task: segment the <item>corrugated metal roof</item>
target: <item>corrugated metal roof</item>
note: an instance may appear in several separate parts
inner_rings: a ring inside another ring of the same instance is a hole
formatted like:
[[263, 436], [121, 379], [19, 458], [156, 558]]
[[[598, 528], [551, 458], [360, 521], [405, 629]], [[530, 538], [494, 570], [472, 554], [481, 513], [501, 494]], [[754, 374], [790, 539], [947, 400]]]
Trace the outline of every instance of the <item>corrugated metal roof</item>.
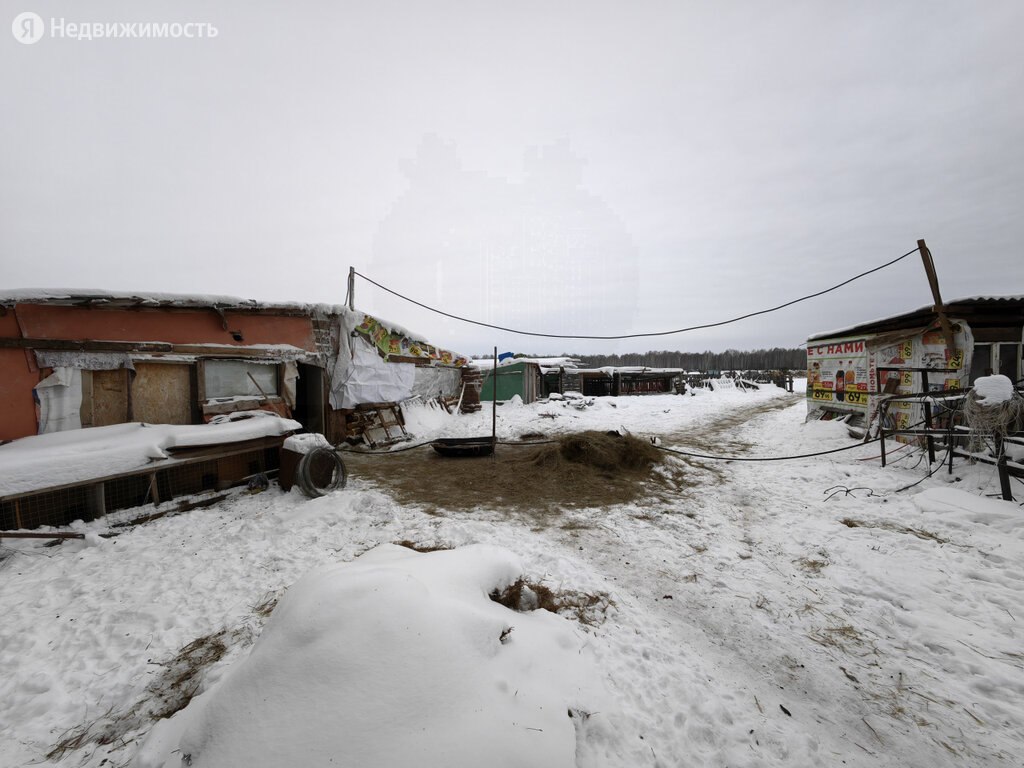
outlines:
[[[808, 337], [808, 341], [812, 341], [874, 332], [870, 329], [904, 322], [909, 326], [919, 325], [925, 317], [934, 316], [934, 305], [930, 304], [903, 313], [867, 321], [843, 328], [814, 334]], [[978, 296], [958, 298], [944, 301], [944, 306], [952, 316], [973, 306], [993, 306], [1010, 309], [1017, 307], [1024, 309], [1024, 295], [1008, 295], [1006, 296]]]

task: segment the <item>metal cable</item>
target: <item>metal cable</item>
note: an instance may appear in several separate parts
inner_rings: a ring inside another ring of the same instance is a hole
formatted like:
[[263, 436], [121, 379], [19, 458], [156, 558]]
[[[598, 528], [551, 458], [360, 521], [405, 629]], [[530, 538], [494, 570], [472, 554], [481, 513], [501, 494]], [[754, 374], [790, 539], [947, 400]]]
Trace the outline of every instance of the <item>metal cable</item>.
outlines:
[[875, 442], [879, 442], [881, 438], [874, 438], [870, 440], [839, 448], [818, 452], [796, 455], [773, 457], [744, 457], [708, 455], [682, 451], [661, 446], [653, 446], [657, 449], [671, 453], [694, 458], [723, 461], [745, 461], [749, 462], [780, 461], [808, 458], [836, 453], [855, 449]]
[[828, 288], [784, 303], [774, 307], [749, 313], [726, 320], [667, 331], [612, 335], [572, 335], [525, 331], [491, 324], [455, 315], [422, 303], [389, 288], [358, 272], [353, 273], [386, 292], [422, 308], [449, 318], [483, 327], [526, 336], [567, 339], [615, 340], [673, 335], [686, 332], [717, 327], [733, 323], [756, 316], [767, 314], [828, 293], [866, 276], [892, 265], [906, 258], [920, 249], [916, 248], [888, 262], [866, 271]]

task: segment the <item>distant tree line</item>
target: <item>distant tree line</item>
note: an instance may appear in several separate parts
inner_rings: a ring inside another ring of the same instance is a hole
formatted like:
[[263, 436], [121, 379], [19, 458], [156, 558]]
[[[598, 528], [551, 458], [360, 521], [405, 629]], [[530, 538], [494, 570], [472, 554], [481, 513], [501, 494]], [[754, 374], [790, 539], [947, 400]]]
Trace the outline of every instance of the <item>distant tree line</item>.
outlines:
[[731, 349], [720, 352], [706, 351], [702, 353], [671, 351], [649, 351], [645, 353], [634, 353], [606, 355], [567, 355], [578, 359], [588, 367], [615, 366], [643, 366], [655, 368], [678, 368], [697, 371], [762, 370], [806, 370], [806, 352], [804, 348], [777, 348], [746, 351]]

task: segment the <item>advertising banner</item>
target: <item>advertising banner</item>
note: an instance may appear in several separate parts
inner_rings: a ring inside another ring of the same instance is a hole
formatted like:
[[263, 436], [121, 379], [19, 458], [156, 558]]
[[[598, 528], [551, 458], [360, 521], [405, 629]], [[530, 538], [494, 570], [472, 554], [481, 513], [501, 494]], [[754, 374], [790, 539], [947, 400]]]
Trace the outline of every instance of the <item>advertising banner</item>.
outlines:
[[869, 365], [869, 355], [865, 338], [830, 339], [820, 344], [809, 344], [807, 349], [808, 363], [808, 375], [807, 398], [815, 403], [842, 406], [843, 410], [862, 411], [866, 413], [870, 388]]
[[[968, 386], [973, 335], [967, 323], [952, 320], [955, 348], [950, 354], [941, 329], [909, 330], [905, 339], [893, 338], [892, 334], [854, 338], [838, 338], [809, 343], [807, 348], [808, 366], [808, 416], [823, 410], [867, 414], [869, 424], [875, 422], [881, 396], [924, 392], [926, 377], [928, 391], [951, 390]], [[888, 408], [886, 429], [904, 429], [922, 420], [921, 402], [895, 401]]]

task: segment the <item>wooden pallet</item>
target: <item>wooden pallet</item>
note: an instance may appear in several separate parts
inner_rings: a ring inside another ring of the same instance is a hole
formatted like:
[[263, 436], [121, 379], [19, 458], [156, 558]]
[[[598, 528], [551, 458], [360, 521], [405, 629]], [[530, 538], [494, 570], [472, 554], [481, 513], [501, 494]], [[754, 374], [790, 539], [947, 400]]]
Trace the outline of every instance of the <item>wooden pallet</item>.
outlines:
[[385, 447], [399, 442], [408, 441], [410, 437], [405, 429], [397, 404], [374, 403], [358, 406], [353, 414], [352, 425], [354, 435], [361, 436], [365, 443], [372, 448]]

